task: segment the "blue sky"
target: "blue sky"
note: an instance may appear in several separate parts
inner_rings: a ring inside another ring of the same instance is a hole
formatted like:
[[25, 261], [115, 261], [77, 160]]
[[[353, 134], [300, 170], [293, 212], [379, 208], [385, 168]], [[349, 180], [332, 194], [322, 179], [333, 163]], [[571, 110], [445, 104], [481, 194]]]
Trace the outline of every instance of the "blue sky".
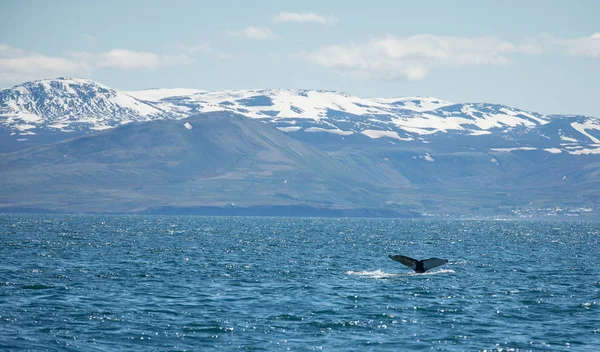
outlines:
[[600, 116], [600, 1], [295, 1], [5, 1], [0, 2], [0, 87], [7, 87], [30, 80], [63, 76], [90, 78], [116, 89], [134, 90], [158, 87], [177, 87], [213, 90], [259, 88], [303, 88], [341, 91], [364, 97], [431, 96], [456, 102], [492, 102], [544, 113], [567, 113]]

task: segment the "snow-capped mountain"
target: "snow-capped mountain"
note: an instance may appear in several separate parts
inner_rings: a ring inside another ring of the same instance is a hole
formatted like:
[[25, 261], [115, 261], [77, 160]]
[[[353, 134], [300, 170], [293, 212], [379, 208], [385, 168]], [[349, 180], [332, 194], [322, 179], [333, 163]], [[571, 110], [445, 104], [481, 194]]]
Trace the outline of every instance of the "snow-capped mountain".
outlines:
[[[125, 92], [140, 100], [158, 107], [165, 111], [176, 112], [180, 114], [193, 114], [224, 110], [244, 115], [251, 118], [264, 119], [276, 124], [284, 131], [326, 132], [343, 135], [362, 133], [372, 138], [385, 137], [408, 140], [415, 139], [407, 136], [424, 135], [451, 130], [464, 131], [474, 134], [490, 133], [487, 131], [494, 128], [505, 129], [519, 126], [532, 127], [549, 122], [543, 116], [504, 106], [488, 104], [457, 104], [433, 98], [417, 97], [367, 99], [337, 92], [313, 90], [277, 90], [269, 89], [214, 92], [200, 91], [186, 93], [180, 90], [152, 90]], [[309, 126], [303, 129], [302, 124]], [[342, 124], [348, 129], [341, 128]]]
[[55, 79], [29, 82], [7, 89], [0, 90], [0, 115], [2, 119], [2, 125], [22, 135], [33, 134], [37, 128], [50, 129], [67, 132], [75, 130], [99, 130], [113, 127], [135, 121], [147, 121], [165, 116], [165, 112], [133, 97], [90, 80], [82, 79], [59, 78]]
[[49, 209], [53, 211], [142, 211], [150, 209], [240, 205], [251, 207], [307, 207], [329, 209], [375, 209], [397, 215], [456, 216], [509, 216], [600, 215], [600, 118], [564, 115], [544, 115], [498, 104], [456, 103], [426, 97], [362, 98], [333, 91], [273, 89], [212, 92], [194, 89], [153, 89], [129, 92], [117, 91], [89, 80], [59, 78], [26, 83], [0, 92], [0, 209]]
[[427, 111], [453, 104], [432, 98], [364, 99], [347, 94], [331, 91], [309, 90], [272, 89], [250, 90], [234, 90], [214, 92], [177, 89], [152, 89], [140, 91], [130, 91], [125, 93], [138, 99], [161, 107], [166, 111], [178, 110], [184, 113], [198, 113], [225, 110], [242, 114], [252, 118], [292, 118], [318, 120], [327, 119], [330, 115], [329, 111], [338, 111], [353, 115], [370, 116]]
[[574, 154], [600, 153], [600, 118], [558, 115], [547, 116], [502, 105], [474, 103], [455, 103], [427, 97], [363, 98], [332, 91], [275, 89], [216, 91], [207, 91], [195, 89], [151, 89], [139, 91], [117, 91], [90, 80], [58, 78], [25, 83], [8, 89], [0, 90], [0, 124], [14, 141], [31, 141], [39, 132], [48, 133], [78, 131], [85, 132], [110, 128], [133, 122], [161, 119], [179, 119], [206, 112], [227, 111], [273, 124], [281, 130], [298, 138], [345, 139], [367, 138], [378, 142], [401, 143], [431, 143], [449, 136], [457, 136], [480, 138], [488, 135], [488, 147], [498, 150], [528, 150], [539, 149], [554, 153], [563, 152]]

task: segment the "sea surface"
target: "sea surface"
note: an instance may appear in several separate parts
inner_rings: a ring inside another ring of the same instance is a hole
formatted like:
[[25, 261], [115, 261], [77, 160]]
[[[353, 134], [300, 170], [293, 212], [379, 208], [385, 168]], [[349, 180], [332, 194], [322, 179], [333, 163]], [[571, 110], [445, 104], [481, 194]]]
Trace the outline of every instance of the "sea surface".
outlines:
[[[600, 351], [600, 223], [588, 222], [445, 221], [327, 218], [212, 217], [60, 215], [0, 215], [0, 351], [363, 351], [460, 351], [467, 350]], [[421, 259], [432, 257], [447, 258], [449, 263], [420, 275], [387, 258], [389, 254], [401, 254]]]

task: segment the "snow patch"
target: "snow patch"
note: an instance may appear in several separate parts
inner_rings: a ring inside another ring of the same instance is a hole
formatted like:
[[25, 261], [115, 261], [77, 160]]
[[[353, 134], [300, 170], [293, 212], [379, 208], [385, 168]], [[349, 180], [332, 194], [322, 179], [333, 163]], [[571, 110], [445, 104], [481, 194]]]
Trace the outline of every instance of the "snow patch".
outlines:
[[33, 125], [25, 124], [23, 125], [19, 125], [15, 126], [16, 129], [22, 132], [32, 129], [36, 129], [37, 126]]
[[561, 135], [560, 134], [560, 139], [564, 141], [576, 143], [578, 142], [578, 140], [574, 138], [568, 137]]
[[114, 97], [110, 98], [113, 103], [123, 108], [131, 109], [143, 116], [146, 116], [154, 114], [160, 114], [162, 110], [159, 110], [148, 104], [142, 102], [136, 99], [125, 94], [118, 93]]
[[114, 126], [106, 125], [96, 125], [91, 127], [91, 130], [93, 130], [97, 131], [110, 129], [114, 128]]
[[472, 130], [474, 131], [470, 131], [469, 135], [473, 136], [488, 135], [492, 133], [490, 131], [478, 130]]
[[418, 112], [431, 111], [443, 107], [448, 106], [456, 104], [455, 103], [450, 102], [431, 97], [399, 97], [397, 98], [373, 98], [374, 101], [386, 104], [392, 104], [401, 106], [402, 108]]
[[569, 154], [578, 155], [579, 155], [600, 154], [600, 148], [595, 148], [591, 149], [585, 148], [581, 148], [583, 149], [576, 150], [572, 150], [568, 151]]
[[336, 129], [329, 129], [314, 127], [310, 127], [306, 129], [305, 128], [305, 132], [323, 132], [341, 135], [347, 136], [345, 135], [351, 135], [355, 133], [352, 131], [347, 131]]
[[301, 129], [301, 127], [297, 126], [291, 126], [287, 127], [276, 127], [280, 130], [284, 132], [295, 132]]
[[370, 137], [368, 138], [376, 139], [384, 137], [396, 139], [402, 141], [411, 141], [414, 139], [412, 138], [404, 138], [399, 136], [397, 132], [392, 131], [370, 130], [365, 130], [360, 133]]
[[600, 140], [591, 135], [587, 133], [586, 129], [591, 129], [600, 130], [600, 125], [589, 122], [583, 123], [579, 123], [575, 122], [570, 125], [576, 130], [587, 137], [588, 138], [594, 143], [600, 143]]
[[502, 152], [511, 152], [517, 150], [521, 150], [528, 151], [537, 150], [537, 148], [529, 147], [518, 147], [516, 148], [490, 148], [491, 151]]
[[[41, 117], [34, 114], [23, 112], [10, 116], [11, 115], [6, 116], [11, 118], [20, 120], [27, 123], [40, 123], [44, 121]], [[16, 106], [15, 109], [19, 109]]]
[[544, 148], [543, 150], [550, 153], [554, 154], [558, 154], [562, 153], [562, 150], [558, 148]]

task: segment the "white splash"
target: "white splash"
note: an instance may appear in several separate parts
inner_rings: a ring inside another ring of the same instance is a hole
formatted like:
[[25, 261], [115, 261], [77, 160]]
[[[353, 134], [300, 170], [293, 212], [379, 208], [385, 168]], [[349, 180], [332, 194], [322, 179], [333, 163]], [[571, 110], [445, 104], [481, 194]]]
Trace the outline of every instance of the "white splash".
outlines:
[[350, 271], [346, 272], [347, 275], [358, 276], [360, 277], [377, 279], [399, 277], [419, 276], [426, 275], [437, 275], [442, 274], [455, 273], [455, 271], [450, 269], [445, 269], [433, 271], [428, 271], [424, 273], [409, 272], [399, 273], [387, 273], [381, 270], [382, 269], [378, 269], [374, 271]]
[[374, 271], [350, 271], [346, 272], [347, 275], [351, 275], [363, 277], [379, 279], [380, 278], [386, 278], [393, 277], [402, 276], [402, 274], [394, 273], [395, 274], [390, 273], [386, 273], [381, 270], [382, 269], [378, 269]]

